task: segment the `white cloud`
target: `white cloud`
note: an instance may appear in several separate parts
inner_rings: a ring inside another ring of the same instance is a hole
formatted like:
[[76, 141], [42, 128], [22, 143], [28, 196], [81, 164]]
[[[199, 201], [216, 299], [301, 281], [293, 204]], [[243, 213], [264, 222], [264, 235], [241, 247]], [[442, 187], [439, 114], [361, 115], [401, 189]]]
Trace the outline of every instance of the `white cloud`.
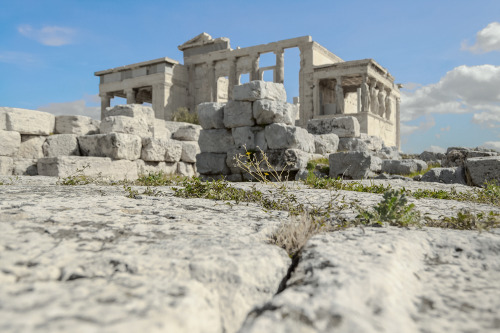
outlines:
[[22, 52], [8, 51], [3, 51], [1, 52], [0, 53], [0, 61], [1, 63], [5, 63], [17, 65], [24, 65], [35, 64], [39, 62], [38, 58], [31, 54]]
[[402, 123], [401, 126], [401, 134], [402, 136], [409, 135], [415, 132], [420, 131], [425, 131], [435, 126], [435, 122], [434, 118], [430, 116], [426, 116], [424, 121], [420, 122], [419, 125], [409, 125]]
[[474, 53], [485, 53], [497, 50], [500, 50], [500, 22], [492, 22], [483, 29], [477, 33], [476, 37], [476, 41], [473, 45], [469, 46], [467, 41], [462, 41], [462, 50], [466, 50], [470, 51]]
[[77, 101], [57, 103], [51, 103], [44, 106], [38, 107], [38, 110], [47, 112], [51, 113], [55, 115], [81, 115], [90, 117], [95, 119], [100, 120], [100, 106], [87, 106], [85, 100], [77, 100]]
[[488, 149], [492, 149], [496, 150], [500, 152], [500, 141], [490, 141], [486, 142], [481, 146]]
[[45, 26], [40, 29], [35, 29], [30, 25], [22, 25], [18, 27], [18, 32], [24, 36], [35, 40], [44, 45], [51, 46], [60, 46], [73, 43], [76, 32], [74, 29], [66, 27], [52, 26]]
[[436, 113], [448, 114], [459, 113], [474, 113], [473, 122], [490, 127], [500, 125], [500, 80], [500, 66], [488, 65], [473, 66], [471, 67], [463, 65], [455, 68], [449, 72], [437, 83], [424, 86], [412, 92], [402, 90], [401, 121], [410, 121], [429, 114]]

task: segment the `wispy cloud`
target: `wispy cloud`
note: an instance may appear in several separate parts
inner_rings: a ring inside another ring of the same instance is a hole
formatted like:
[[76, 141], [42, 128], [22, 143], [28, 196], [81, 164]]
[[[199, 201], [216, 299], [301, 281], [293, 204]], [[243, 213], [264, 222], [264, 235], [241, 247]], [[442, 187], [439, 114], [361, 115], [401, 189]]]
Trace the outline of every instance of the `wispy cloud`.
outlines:
[[482, 147], [490, 149], [493, 149], [500, 152], [500, 141], [488, 141], [483, 144]]
[[30, 25], [26, 24], [18, 27], [18, 32], [24, 36], [35, 40], [40, 43], [44, 45], [51, 46], [60, 46], [69, 44], [73, 43], [76, 35], [76, 30], [67, 27], [53, 26], [45, 26], [40, 29], [35, 29]]
[[4, 63], [18, 65], [27, 65], [34, 64], [32, 65], [39, 63], [39, 59], [35, 56], [31, 54], [22, 52], [10, 51], [0, 51], [0, 63]]
[[467, 41], [462, 41], [462, 50], [466, 50], [475, 53], [485, 53], [493, 51], [500, 51], [500, 22], [492, 22], [483, 29], [478, 32], [476, 36], [476, 41], [473, 45], [469, 46]]
[[85, 100], [77, 100], [77, 101], [57, 103], [51, 103], [47, 105], [36, 108], [39, 110], [51, 113], [55, 115], [81, 115], [90, 117], [95, 119], [100, 120], [100, 106], [88, 106]]

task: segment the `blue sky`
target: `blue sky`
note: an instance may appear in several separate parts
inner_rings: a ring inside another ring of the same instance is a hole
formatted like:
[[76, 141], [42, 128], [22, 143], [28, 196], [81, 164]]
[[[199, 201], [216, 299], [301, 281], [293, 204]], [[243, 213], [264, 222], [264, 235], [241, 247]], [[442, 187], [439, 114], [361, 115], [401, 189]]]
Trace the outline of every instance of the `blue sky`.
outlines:
[[[372, 58], [388, 69], [397, 81], [404, 84], [402, 107], [402, 150], [406, 152], [420, 152], [426, 149], [438, 150], [451, 146], [485, 146], [500, 149], [500, 0], [382, 1], [294, 1], [129, 1], [83, 0], [79, 1], [23, 0], [10, 1], [0, 0], [0, 105], [48, 111], [57, 114], [75, 114], [98, 115], [98, 80], [92, 73], [105, 69], [166, 56], [182, 61], [182, 55], [177, 46], [204, 31], [215, 37], [229, 37], [233, 48], [266, 43], [287, 38], [308, 35], [345, 60]], [[296, 95], [297, 87], [294, 71], [298, 69], [295, 53], [285, 57], [285, 84], [290, 96]]]

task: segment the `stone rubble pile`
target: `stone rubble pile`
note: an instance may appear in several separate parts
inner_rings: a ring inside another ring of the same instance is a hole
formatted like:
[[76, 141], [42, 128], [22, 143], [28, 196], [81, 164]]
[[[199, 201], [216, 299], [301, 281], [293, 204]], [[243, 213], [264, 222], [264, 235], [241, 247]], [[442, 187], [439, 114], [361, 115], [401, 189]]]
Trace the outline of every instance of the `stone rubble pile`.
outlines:
[[226, 103], [203, 103], [198, 106], [197, 110], [200, 123], [203, 129], [200, 134], [199, 142], [201, 153], [197, 156], [196, 163], [198, 172], [206, 179], [216, 179], [223, 176], [227, 179], [233, 181], [247, 180], [251, 177], [238, 167], [237, 158], [243, 156], [240, 161], [245, 161], [247, 152], [259, 154], [264, 151], [271, 165], [261, 165], [262, 171], [269, 171], [271, 167], [280, 172], [285, 169], [289, 172], [289, 179], [293, 179], [298, 170], [305, 169], [307, 162], [318, 153], [324, 154], [336, 151], [338, 144], [338, 137], [331, 133], [319, 135], [310, 134], [307, 130], [294, 125], [298, 110], [297, 106], [286, 102], [286, 94], [283, 84], [260, 81], [254, 81], [234, 87], [233, 100]]
[[186, 176], [196, 175], [195, 160], [199, 151], [198, 140], [201, 126], [185, 123], [172, 124], [163, 120], [155, 119], [153, 108], [135, 104], [114, 106], [107, 109], [101, 122], [84, 116], [55, 116], [49, 113], [31, 110], [4, 107], [0, 109], [0, 175], [38, 175], [64, 177], [75, 174], [79, 170], [84, 169], [84, 173], [89, 176], [100, 176], [113, 179], [135, 179], [145, 173], [162, 171], [168, 174], [178, 174]]

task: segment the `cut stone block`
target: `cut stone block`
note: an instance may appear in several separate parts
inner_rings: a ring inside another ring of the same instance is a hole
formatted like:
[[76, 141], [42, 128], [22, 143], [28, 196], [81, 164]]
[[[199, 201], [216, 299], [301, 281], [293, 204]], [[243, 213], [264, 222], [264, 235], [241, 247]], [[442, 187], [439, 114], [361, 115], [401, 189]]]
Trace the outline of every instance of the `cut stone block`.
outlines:
[[195, 163], [196, 161], [196, 155], [200, 153], [201, 152], [199, 146], [198, 142], [186, 141], [181, 141], [182, 147], [181, 161], [191, 163]]
[[6, 115], [7, 111], [4, 110], [4, 107], [0, 107], [0, 131], [5, 131], [7, 130], [6, 119]]
[[224, 119], [223, 121], [226, 128], [230, 128], [246, 126], [252, 126], [256, 123], [253, 117], [252, 107], [252, 103], [248, 102], [238, 101], [229, 101], [224, 108]]
[[482, 157], [468, 158], [466, 162], [466, 169], [468, 178], [473, 185], [478, 186], [483, 186], [487, 182], [496, 182], [497, 185], [500, 185], [500, 156], [492, 156], [488, 157]]
[[364, 142], [365, 142], [369, 150], [376, 151], [377, 151], [381, 150], [384, 145], [384, 144], [383, 140], [379, 137], [375, 136], [371, 136], [364, 133], [360, 133], [360, 139]]
[[21, 143], [21, 136], [19, 132], [11, 131], [6, 131], [0, 130], [0, 156], [12, 156], [16, 155], [20, 147]]
[[421, 160], [432, 163], [441, 163], [441, 161], [445, 156], [445, 154], [441, 153], [426, 151], [424, 151], [418, 156], [420, 160]]
[[286, 102], [286, 91], [283, 84], [263, 81], [252, 81], [241, 85], [238, 85], [233, 88], [233, 99], [236, 101], [254, 101], [258, 100], [265, 99], [276, 101]]
[[308, 131], [313, 134], [325, 134], [332, 133], [337, 134], [340, 138], [349, 137], [353, 138], [356, 137], [360, 137], [360, 126], [358, 121], [355, 117], [345, 116], [347, 117], [342, 117], [323, 119], [312, 119], [308, 121], [307, 128]]
[[55, 129], [55, 115], [48, 113], [39, 111], [14, 108], [3, 108], [6, 116], [6, 129], [9, 131], [16, 131], [21, 134], [30, 135], [49, 135], [54, 133]]
[[154, 131], [153, 136], [154, 138], [167, 139], [171, 138], [171, 133], [169, 129], [166, 126], [165, 120], [161, 119], [155, 118], [154, 123]]
[[197, 171], [201, 174], [214, 175], [226, 175], [230, 174], [230, 170], [226, 164], [226, 160], [227, 154], [225, 153], [211, 153], [203, 152], [197, 155], [196, 162], [196, 167]]
[[99, 134], [95, 135], [79, 136], [78, 139], [81, 154], [85, 156], [108, 157], [114, 159], [135, 160], [140, 158], [142, 145], [141, 138], [136, 135], [120, 133], [110, 133], [108, 134]]
[[392, 147], [383, 146], [381, 150], [375, 152], [374, 155], [382, 159], [400, 160], [401, 156], [397, 147], [392, 146]]
[[[264, 160], [262, 152], [255, 152], [251, 159], [255, 159], [259, 164], [260, 171], [271, 172], [273, 169], [280, 173], [282, 170], [289, 171], [297, 171], [301, 169], [305, 169], [309, 160], [310, 160], [313, 155], [298, 149], [281, 149], [277, 150], [269, 150], [263, 153], [267, 156], [267, 164]], [[237, 157], [243, 164], [248, 160], [244, 150], [240, 149], [235, 149], [228, 152], [226, 162], [232, 173], [243, 173], [244, 170], [238, 167]]]
[[193, 124], [185, 122], [167, 121], [164, 122], [166, 128], [173, 134], [174, 133], [180, 128], [185, 126], [192, 125], [194, 125]]
[[405, 159], [401, 160], [383, 160], [382, 165], [381, 172], [392, 174], [407, 175], [415, 172], [420, 171], [427, 169], [427, 163], [421, 160], [409, 159]]
[[167, 143], [165, 157], [165, 161], [168, 162], [176, 162], [180, 161], [182, 154], [182, 143], [181, 141], [173, 140], [169, 140]]
[[258, 124], [284, 123], [290, 125], [294, 125], [295, 121], [298, 111], [297, 105], [291, 104], [285, 102], [281, 102], [269, 100], [258, 100], [253, 103], [253, 116]]
[[80, 152], [77, 138], [77, 134], [58, 134], [47, 137], [42, 147], [44, 157], [70, 156], [71, 155], [75, 156], [79, 156]]
[[4, 156], [0, 156], [0, 175], [12, 175], [13, 173], [13, 158], [11, 157]]
[[41, 158], [44, 157], [43, 149], [43, 145], [47, 137], [46, 136], [28, 135], [21, 135], [21, 143], [18, 151], [16, 157], [20, 158], [31, 159]]
[[209, 102], [207, 103], [202, 103], [197, 106], [198, 118], [201, 126], [205, 129], [213, 129], [224, 128], [224, 109], [225, 103], [213, 103]]
[[336, 134], [330, 133], [331, 134], [314, 135], [315, 149], [315, 153], [323, 155], [337, 152], [338, 147], [339, 143], [339, 138]]
[[238, 127], [232, 129], [232, 134], [234, 142], [236, 148], [245, 148], [252, 151], [259, 150], [267, 150], [268, 147], [265, 136], [265, 128], [257, 126], [255, 127]]
[[[102, 157], [65, 156], [59, 156], [61, 157], [43, 158], [39, 159], [37, 166], [39, 175], [57, 177], [66, 177], [81, 174], [91, 177], [100, 177], [115, 180], [134, 180], [138, 178], [137, 165], [136, 161], [122, 160], [111, 160], [110, 158]], [[77, 171], [84, 169], [80, 173]]]
[[25, 175], [34, 176], [38, 175], [37, 164], [38, 159], [14, 159], [13, 162], [13, 170], [12, 174], [15, 175]]
[[300, 149], [309, 153], [314, 153], [315, 151], [314, 137], [304, 129], [299, 127], [282, 124], [272, 124], [265, 127], [265, 135], [267, 143], [269, 149]]
[[152, 137], [153, 133], [150, 127], [146, 122], [144, 118], [133, 118], [125, 116], [111, 116], [103, 119], [100, 125], [100, 134], [117, 133], [121, 133], [137, 135], [143, 138], [148, 137]]
[[435, 182], [449, 184], [461, 184], [466, 185], [465, 174], [463, 167], [451, 167], [449, 168], [435, 168], [431, 169], [427, 172], [421, 177], [420, 181], [425, 182]]
[[177, 165], [177, 174], [187, 177], [192, 177], [196, 175], [195, 168], [194, 170], [194, 166], [192, 163], [178, 162]]
[[113, 107], [109, 107], [104, 110], [103, 115], [103, 119], [110, 116], [125, 116], [143, 120], [148, 126], [151, 133], [155, 132], [154, 131], [155, 119], [155, 115], [154, 111], [151, 107], [138, 104], [128, 104], [124, 105], [118, 105]]
[[148, 175], [152, 173], [157, 173], [161, 172], [165, 174], [175, 174], [177, 171], [177, 162], [148, 162], [140, 159], [135, 161], [137, 165], [138, 174], [139, 176], [144, 175]]
[[189, 124], [181, 127], [174, 132], [172, 136], [173, 139], [183, 141], [198, 141], [202, 127], [198, 125], [193, 124]]
[[350, 151], [365, 152], [369, 152], [370, 150], [367, 143], [359, 138], [339, 138], [339, 142], [338, 151]]
[[344, 179], [363, 179], [373, 177], [381, 170], [382, 160], [377, 157], [365, 152], [341, 152], [333, 154], [329, 155], [330, 177], [335, 179], [341, 177]]
[[206, 152], [209, 153], [225, 153], [230, 150], [234, 148], [234, 142], [232, 134], [230, 130], [222, 129], [214, 129], [212, 130], [202, 130], [200, 133], [199, 142], [199, 146], [202, 153]]
[[86, 135], [99, 134], [100, 122], [99, 120], [96, 120], [86, 116], [74, 115], [64, 115], [60, 116], [55, 116], [55, 134], [67, 134]]

